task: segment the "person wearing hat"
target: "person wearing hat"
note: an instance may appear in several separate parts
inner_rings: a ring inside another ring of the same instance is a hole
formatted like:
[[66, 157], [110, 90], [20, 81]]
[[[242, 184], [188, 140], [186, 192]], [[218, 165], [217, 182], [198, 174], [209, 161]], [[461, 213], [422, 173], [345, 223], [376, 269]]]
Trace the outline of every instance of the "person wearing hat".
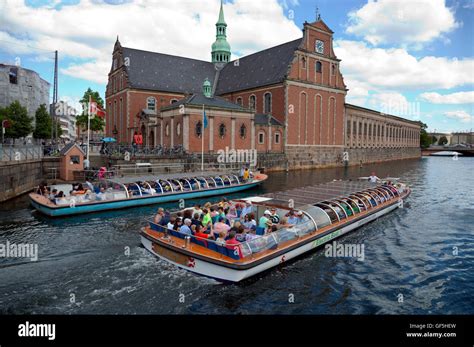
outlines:
[[271, 213], [269, 210], [265, 210], [264, 214], [259, 220], [259, 225], [257, 225], [261, 228], [264, 228], [265, 230], [268, 228], [269, 224], [269, 222], [271, 226], [271, 221], [270, 219]]
[[303, 213], [302, 211], [298, 211], [296, 214], [297, 218], [297, 220], [296, 224], [299, 224], [303, 222], [304, 221], [303, 218]]
[[288, 224], [294, 225], [298, 223], [298, 219], [296, 215], [295, 214], [294, 210], [290, 210], [287, 217], [289, 218], [287, 220]]

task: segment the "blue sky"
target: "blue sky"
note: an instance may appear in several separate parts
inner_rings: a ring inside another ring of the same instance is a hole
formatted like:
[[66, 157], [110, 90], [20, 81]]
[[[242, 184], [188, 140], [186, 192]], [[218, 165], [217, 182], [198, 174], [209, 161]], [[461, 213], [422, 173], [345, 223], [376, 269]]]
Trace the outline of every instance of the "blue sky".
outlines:
[[[334, 31], [335, 53], [342, 60], [341, 67], [348, 90], [347, 102], [422, 121], [428, 124], [430, 130], [455, 131], [473, 129], [474, 109], [474, 0], [420, 0], [416, 1], [390, 0], [367, 1], [351, 0], [229, 0], [224, 2], [225, 15], [228, 26], [228, 38], [233, 50], [233, 58], [252, 53], [300, 37], [303, 21], [314, 21], [317, 5], [323, 21]], [[52, 82], [54, 49], [59, 50], [59, 97], [74, 106], [85, 90], [90, 87], [104, 95], [105, 84], [111, 61], [111, 52], [117, 34], [123, 46], [185, 56], [205, 60], [210, 60], [210, 46], [214, 40], [214, 26], [218, 14], [219, 0], [28, 0], [23, 3], [15, 0], [4, 0], [0, 5], [0, 15], [14, 12], [16, 16], [4, 16], [0, 21], [0, 63], [16, 63], [39, 72], [43, 79]]]

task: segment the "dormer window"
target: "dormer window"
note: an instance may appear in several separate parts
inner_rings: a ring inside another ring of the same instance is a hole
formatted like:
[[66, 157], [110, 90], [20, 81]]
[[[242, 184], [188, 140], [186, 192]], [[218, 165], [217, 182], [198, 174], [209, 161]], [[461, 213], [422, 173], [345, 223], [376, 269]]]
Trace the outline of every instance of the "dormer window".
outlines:
[[156, 99], [153, 97], [148, 97], [147, 100], [147, 109], [151, 111], [155, 111], [156, 109]]

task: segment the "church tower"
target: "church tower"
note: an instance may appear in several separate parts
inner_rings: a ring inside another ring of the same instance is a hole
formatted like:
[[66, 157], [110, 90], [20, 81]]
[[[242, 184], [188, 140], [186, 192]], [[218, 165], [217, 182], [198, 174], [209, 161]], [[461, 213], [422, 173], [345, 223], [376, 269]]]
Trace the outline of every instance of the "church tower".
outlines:
[[216, 41], [212, 45], [212, 62], [217, 66], [221, 67], [230, 61], [231, 55], [231, 49], [229, 44], [226, 39], [226, 31], [227, 25], [224, 18], [224, 14], [222, 0], [221, 1], [220, 11], [218, 20], [216, 24]]

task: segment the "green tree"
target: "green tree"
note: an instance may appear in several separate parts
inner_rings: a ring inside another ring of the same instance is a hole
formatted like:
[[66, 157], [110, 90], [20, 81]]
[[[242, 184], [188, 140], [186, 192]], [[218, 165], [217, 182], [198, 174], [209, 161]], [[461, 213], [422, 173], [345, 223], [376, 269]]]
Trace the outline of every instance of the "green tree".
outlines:
[[45, 103], [43, 104], [36, 110], [35, 117], [36, 121], [35, 122], [35, 129], [32, 136], [36, 139], [46, 139], [51, 137], [52, 120], [51, 117], [47, 111]]
[[0, 109], [0, 121], [6, 119], [10, 120], [11, 127], [6, 129], [5, 138], [11, 138], [16, 139], [25, 137], [29, 135], [33, 130], [32, 119], [28, 116], [27, 109], [20, 104], [19, 101], [13, 101], [8, 107]]
[[445, 137], [447, 136], [441, 136], [441, 138], [440, 138], [438, 143], [439, 145], [443, 145], [443, 146], [447, 144], [448, 142], [447, 138]]
[[[96, 101], [99, 106], [103, 108], [104, 106], [104, 102], [99, 93], [100, 92], [94, 91], [89, 87], [85, 92], [82, 99], [80, 101], [83, 106], [83, 111], [81, 115], [76, 116], [76, 126], [80, 128], [85, 131], [87, 130], [88, 118], [88, 110], [90, 97], [95, 101]], [[91, 117], [90, 124], [91, 131], [103, 131], [105, 126], [105, 121], [103, 118], [96, 116]]]
[[432, 140], [430, 136], [428, 134], [426, 130], [427, 129], [427, 125], [424, 123], [420, 121], [417, 122], [420, 124], [420, 145], [422, 148], [426, 148], [430, 146]]
[[437, 137], [433, 135], [432, 138], [431, 143], [434, 144], [437, 142], [438, 142], [438, 141]]

